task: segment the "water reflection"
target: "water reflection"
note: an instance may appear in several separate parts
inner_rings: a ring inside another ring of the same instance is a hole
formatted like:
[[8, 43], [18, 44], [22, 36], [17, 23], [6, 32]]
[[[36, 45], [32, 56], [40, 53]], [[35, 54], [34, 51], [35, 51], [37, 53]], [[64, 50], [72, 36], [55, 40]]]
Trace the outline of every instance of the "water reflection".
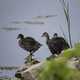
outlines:
[[0, 77], [4, 77], [4, 78], [8, 77], [6, 78], [10, 77], [14, 77], [16, 70], [9, 71], [8, 69], [8, 71], [4, 70], [5, 71], [0, 70]]
[[44, 24], [44, 22], [40, 21], [13, 21], [10, 23], [15, 24]]
[[9, 31], [13, 31], [20, 30], [20, 28], [14, 27], [1, 27], [0, 30]]
[[45, 19], [55, 17], [58, 15], [47, 15], [45, 16], [38, 16], [32, 18], [34, 19]]

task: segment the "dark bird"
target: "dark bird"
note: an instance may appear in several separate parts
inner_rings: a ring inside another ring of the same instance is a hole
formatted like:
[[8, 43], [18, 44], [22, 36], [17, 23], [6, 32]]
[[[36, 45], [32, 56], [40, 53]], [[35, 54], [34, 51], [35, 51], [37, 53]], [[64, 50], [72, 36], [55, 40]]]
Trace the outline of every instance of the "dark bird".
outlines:
[[32, 57], [33, 53], [37, 51], [42, 45], [43, 44], [41, 44], [33, 38], [31, 37], [24, 37], [24, 35], [23, 34], [19, 34], [17, 38], [18, 40], [19, 38], [18, 44], [19, 42], [19, 46], [30, 53], [29, 56], [31, 56], [31, 61], [32, 59]]
[[58, 37], [58, 35], [59, 34], [55, 33], [53, 38], [50, 39], [49, 36], [50, 35], [46, 32], [44, 32], [42, 36], [42, 37], [46, 37], [46, 44], [47, 44], [50, 51], [53, 55], [55, 54], [59, 55], [60, 54], [62, 50], [69, 48], [69, 45], [63, 37]]

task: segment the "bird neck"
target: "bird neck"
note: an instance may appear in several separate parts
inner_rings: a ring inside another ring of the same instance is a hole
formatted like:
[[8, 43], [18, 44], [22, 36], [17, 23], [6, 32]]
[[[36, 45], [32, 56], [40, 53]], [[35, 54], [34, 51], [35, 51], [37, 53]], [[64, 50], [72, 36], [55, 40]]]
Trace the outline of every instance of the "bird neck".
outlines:
[[48, 34], [46, 37], [46, 42], [48, 45], [48, 42], [50, 39]]
[[21, 36], [21, 39], [24, 39], [24, 36]]

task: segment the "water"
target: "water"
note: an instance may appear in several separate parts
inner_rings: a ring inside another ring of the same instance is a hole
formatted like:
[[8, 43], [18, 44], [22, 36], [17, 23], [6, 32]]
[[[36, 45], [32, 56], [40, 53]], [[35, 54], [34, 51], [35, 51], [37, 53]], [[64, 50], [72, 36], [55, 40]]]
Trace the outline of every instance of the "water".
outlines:
[[16, 70], [10, 70], [12, 71], [8, 70], [0, 70], [0, 77], [14, 77], [15, 75]]

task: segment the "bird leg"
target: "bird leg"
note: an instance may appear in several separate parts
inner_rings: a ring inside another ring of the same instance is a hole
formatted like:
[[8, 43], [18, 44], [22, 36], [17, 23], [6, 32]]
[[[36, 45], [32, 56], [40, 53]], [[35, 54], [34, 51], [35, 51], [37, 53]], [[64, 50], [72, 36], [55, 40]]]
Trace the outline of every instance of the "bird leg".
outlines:
[[29, 60], [30, 64], [32, 61], [32, 53], [30, 51]]
[[25, 63], [32, 63], [32, 59], [33, 61], [32, 56], [33, 56], [31, 52], [29, 54], [25, 59], [26, 59]]

